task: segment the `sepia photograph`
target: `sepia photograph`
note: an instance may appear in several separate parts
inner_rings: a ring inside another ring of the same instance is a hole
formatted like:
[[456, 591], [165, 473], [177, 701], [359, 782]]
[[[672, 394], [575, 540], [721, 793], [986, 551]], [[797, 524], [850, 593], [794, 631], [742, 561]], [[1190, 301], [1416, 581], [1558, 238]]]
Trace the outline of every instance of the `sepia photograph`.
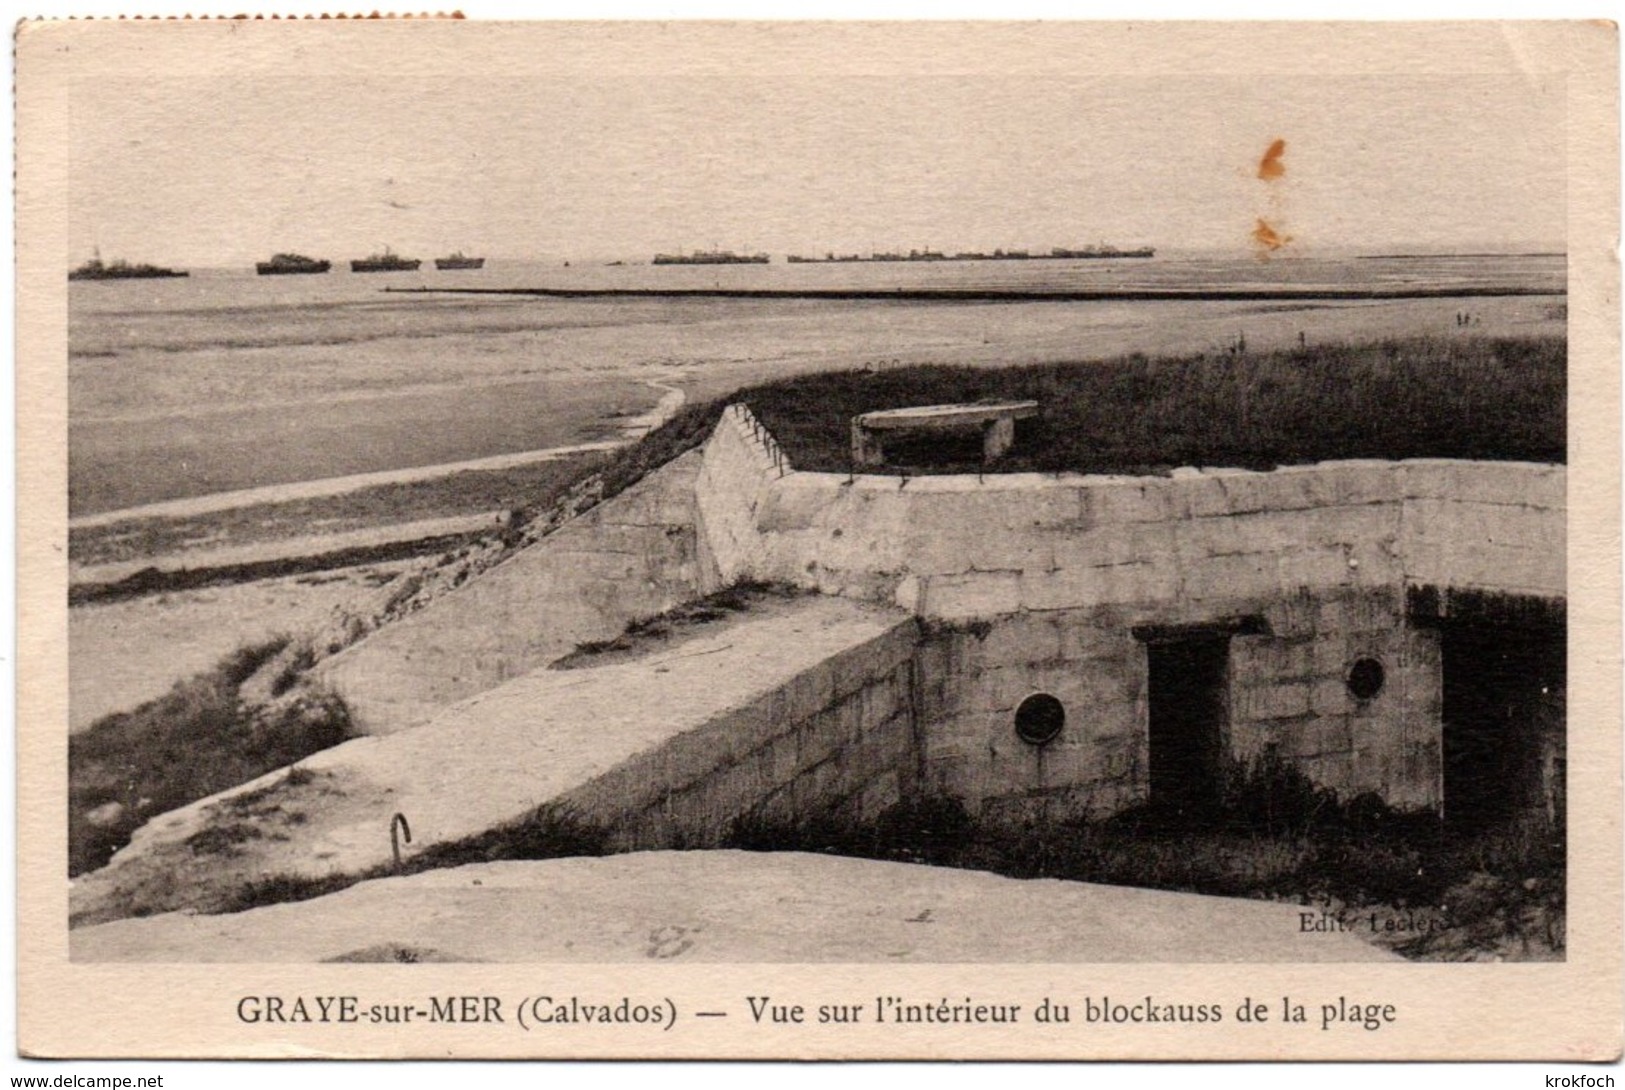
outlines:
[[[1617, 127], [1583, 121], [1617, 109], [1617, 29], [1594, 24], [485, 23], [451, 20], [24, 23], [17, 27], [21, 761], [22, 1044], [37, 1055], [672, 1056], [1545, 1058], [1620, 1054]], [[149, 1012], [160, 1033], [74, 1021], [92, 1003]]]

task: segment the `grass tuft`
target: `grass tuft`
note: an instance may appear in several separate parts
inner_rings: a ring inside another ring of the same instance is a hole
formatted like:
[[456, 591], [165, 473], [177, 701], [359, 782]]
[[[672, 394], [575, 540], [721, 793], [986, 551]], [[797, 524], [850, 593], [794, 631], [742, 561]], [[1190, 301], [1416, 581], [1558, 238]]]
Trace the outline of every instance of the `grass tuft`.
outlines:
[[661, 643], [696, 628], [748, 610], [754, 605], [768, 599], [795, 597], [807, 592], [787, 584], [750, 581], [742, 581], [654, 616], [630, 622], [621, 634], [609, 639], [580, 642], [572, 651], [551, 664], [550, 669], [567, 670], [602, 664], [604, 655], [624, 656]]

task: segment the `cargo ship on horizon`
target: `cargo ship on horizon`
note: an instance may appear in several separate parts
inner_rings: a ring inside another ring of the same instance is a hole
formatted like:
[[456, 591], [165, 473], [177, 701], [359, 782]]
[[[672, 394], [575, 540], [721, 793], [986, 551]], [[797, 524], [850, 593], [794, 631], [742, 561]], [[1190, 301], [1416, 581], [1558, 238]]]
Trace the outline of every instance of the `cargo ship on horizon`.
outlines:
[[786, 259], [791, 264], [820, 263], [941, 262], [1145, 258], [1155, 257], [1155, 250], [1151, 247], [1121, 249], [1107, 244], [1076, 249], [1053, 248], [1047, 253], [1034, 253], [1024, 250], [964, 251], [951, 254], [929, 249], [900, 252], [875, 252], [866, 257], [856, 254], [838, 254], [828, 251], [824, 257], [810, 257], [791, 254]]
[[174, 278], [189, 278], [189, 272], [164, 268], [148, 264], [131, 264], [121, 259], [110, 262], [103, 262], [98, 251], [91, 259], [68, 273], [69, 281]]
[[770, 264], [770, 257], [767, 253], [745, 254], [737, 254], [731, 251], [713, 249], [689, 254], [670, 254], [658, 253], [653, 257], [652, 264], [657, 265], [723, 265], [746, 264]]
[[328, 272], [331, 268], [331, 262], [327, 260], [320, 260], [294, 253], [277, 253], [268, 261], [255, 263], [257, 275], [319, 274]]
[[483, 268], [485, 257], [468, 257], [459, 251], [447, 257], [434, 259], [434, 263], [437, 270], [471, 270]]
[[1053, 248], [1049, 255], [1038, 255], [1052, 259], [1090, 259], [1151, 258], [1155, 256], [1155, 249], [1151, 247], [1140, 247], [1132, 249], [1121, 249], [1107, 244], [1076, 249]]
[[368, 273], [410, 271], [416, 271], [422, 263], [420, 259], [411, 259], [401, 258], [386, 247], [382, 254], [371, 254], [368, 258], [352, 260], [350, 264], [352, 273]]
[[[885, 251], [871, 252], [868, 256], [827, 252], [824, 257], [809, 257], [798, 255], [788, 255], [787, 263], [877, 263], [900, 262], [931, 262], [992, 259], [990, 255], [970, 253], [951, 254], [927, 248], [922, 250], [912, 249], [906, 253]], [[1002, 256], [1005, 251], [996, 251]]]

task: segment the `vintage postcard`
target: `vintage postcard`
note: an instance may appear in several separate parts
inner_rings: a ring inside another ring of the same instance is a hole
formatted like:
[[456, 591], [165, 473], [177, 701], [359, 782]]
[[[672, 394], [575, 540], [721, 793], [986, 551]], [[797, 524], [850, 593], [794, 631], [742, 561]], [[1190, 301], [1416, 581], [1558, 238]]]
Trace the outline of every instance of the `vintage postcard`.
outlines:
[[1618, 38], [1610, 24], [504, 23], [448, 20], [26, 22], [16, 29], [19, 558], [19, 1050], [41, 1057], [1612, 1059], [1621, 1054]]

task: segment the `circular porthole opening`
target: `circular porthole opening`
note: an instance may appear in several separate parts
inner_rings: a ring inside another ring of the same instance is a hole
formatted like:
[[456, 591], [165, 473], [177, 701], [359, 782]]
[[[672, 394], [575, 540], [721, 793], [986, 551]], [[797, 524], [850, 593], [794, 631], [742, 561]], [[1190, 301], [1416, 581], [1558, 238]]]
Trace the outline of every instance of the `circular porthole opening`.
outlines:
[[1364, 701], [1372, 699], [1382, 690], [1385, 680], [1385, 671], [1380, 661], [1370, 657], [1363, 657], [1355, 661], [1349, 672], [1347, 679], [1348, 690], [1357, 700]]
[[1045, 745], [1058, 736], [1065, 724], [1065, 710], [1058, 698], [1046, 693], [1038, 693], [1025, 698], [1016, 710], [1014, 724], [1017, 735], [1022, 741], [1035, 746]]

